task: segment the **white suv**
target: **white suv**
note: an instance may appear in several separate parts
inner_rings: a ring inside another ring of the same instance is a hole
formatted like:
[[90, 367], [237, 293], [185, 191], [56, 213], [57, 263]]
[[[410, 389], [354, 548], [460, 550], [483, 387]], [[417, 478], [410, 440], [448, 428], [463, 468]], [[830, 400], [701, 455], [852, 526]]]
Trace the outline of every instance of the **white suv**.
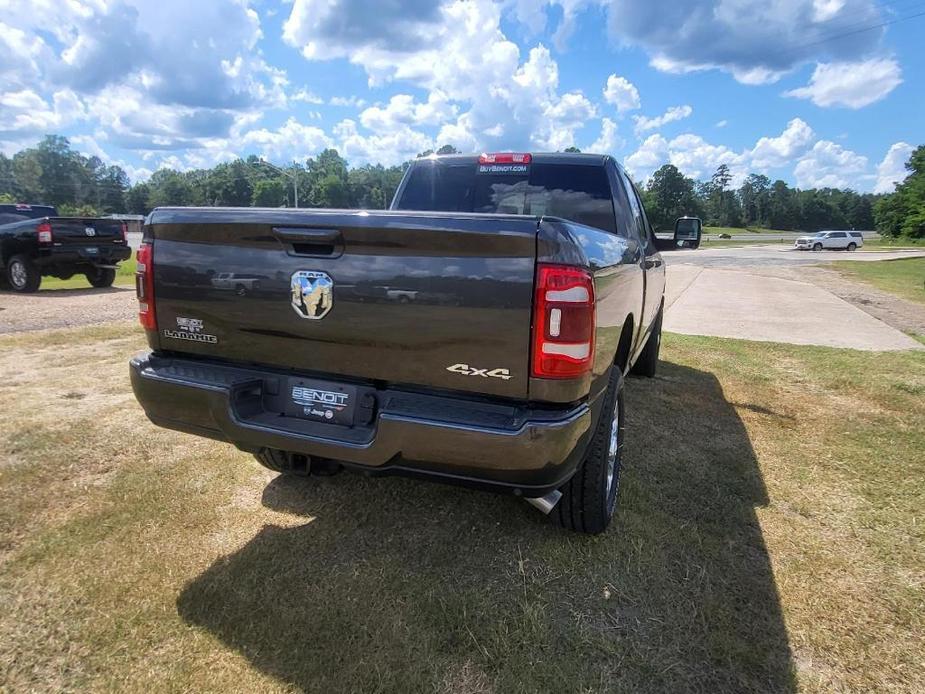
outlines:
[[807, 250], [820, 251], [824, 249], [835, 249], [853, 251], [863, 246], [863, 237], [861, 232], [853, 231], [820, 231], [813, 235], [799, 237], [795, 242], [795, 248], [799, 250]]

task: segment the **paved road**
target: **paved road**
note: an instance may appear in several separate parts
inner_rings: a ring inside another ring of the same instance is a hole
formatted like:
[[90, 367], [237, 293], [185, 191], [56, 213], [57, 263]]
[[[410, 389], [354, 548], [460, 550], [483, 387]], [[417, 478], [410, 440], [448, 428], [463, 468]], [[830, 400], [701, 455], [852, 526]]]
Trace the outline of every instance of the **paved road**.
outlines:
[[665, 330], [679, 333], [882, 351], [923, 348], [920, 343], [823, 288], [809, 282], [772, 276], [766, 271], [770, 268], [793, 268], [835, 260], [865, 262], [902, 257], [925, 256], [925, 252], [889, 252], [849, 253], [839, 252], [803, 253], [765, 247], [753, 249], [718, 249], [668, 253], [668, 285], [666, 296]]
[[[751, 248], [674, 251], [665, 254], [668, 266], [665, 329], [675, 332], [803, 344], [814, 344], [872, 350], [921, 349], [919, 343], [816, 284], [800, 281], [801, 275], [819, 271], [804, 267], [834, 260], [863, 262], [900, 257], [925, 256], [925, 251], [849, 253], [838, 252], [805, 253], [782, 250], [774, 245]], [[44, 291], [34, 295], [23, 296], [0, 292], [0, 333], [57, 328], [133, 319], [137, 306], [131, 286], [105, 290]]]
[[768, 244], [744, 247], [669, 251], [664, 254], [670, 265], [682, 263], [704, 267], [722, 267], [787, 266], [810, 265], [844, 260], [863, 262], [911, 257], [925, 256], [925, 250], [898, 251], [858, 251], [851, 253], [844, 251], [825, 250], [818, 252], [793, 250], [792, 247]]

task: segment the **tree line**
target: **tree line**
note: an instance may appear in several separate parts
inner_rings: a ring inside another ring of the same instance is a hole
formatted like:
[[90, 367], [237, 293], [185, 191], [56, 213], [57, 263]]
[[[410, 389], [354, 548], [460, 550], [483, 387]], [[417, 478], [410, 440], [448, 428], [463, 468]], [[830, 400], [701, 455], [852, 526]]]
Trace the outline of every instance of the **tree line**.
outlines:
[[880, 198], [875, 205], [875, 216], [878, 229], [885, 235], [895, 237], [904, 236], [912, 238], [925, 238], [925, 146], [919, 146], [912, 153], [905, 166], [908, 174], [904, 181], [898, 184], [894, 192]]
[[877, 230], [885, 236], [925, 238], [925, 146], [918, 146], [905, 166], [909, 176], [897, 184], [895, 192], [888, 194], [858, 193], [849, 189], [824, 188], [803, 190], [791, 187], [783, 180], [772, 181], [765, 175], [751, 173], [738, 188], [731, 187], [732, 176], [727, 164], [720, 165], [709, 181], [699, 182], [685, 176], [673, 165], [667, 164], [658, 169], [642, 190], [646, 210], [653, 225], [660, 230], [670, 230], [676, 218], [684, 215], [701, 217], [706, 225], [732, 227], [761, 227], [784, 230], [815, 231], [823, 229]]
[[[351, 167], [335, 149], [326, 149], [317, 156], [280, 169], [253, 155], [206, 169], [181, 170], [159, 169], [146, 181], [131, 184], [124, 169], [76, 152], [65, 137], [50, 134], [35, 146], [8, 156], [0, 153], [0, 200], [56, 205], [62, 214], [147, 213], [156, 206], [295, 206], [314, 207], [385, 209], [389, 204], [408, 165]], [[861, 194], [854, 191], [829, 188], [801, 190], [759, 174], [750, 174], [738, 188], [733, 188], [731, 171], [723, 163], [708, 181], [698, 182], [684, 175], [669, 163], [658, 169], [646, 185], [641, 187], [648, 215], [656, 229], [669, 230], [678, 216], [699, 216], [710, 226], [746, 227], [751, 226], [788, 230], [812, 231], [825, 228], [874, 229], [890, 235], [924, 235], [925, 218], [925, 147], [918, 147], [907, 165], [911, 175], [890, 195]], [[437, 154], [456, 153], [455, 148], [447, 145], [437, 150]]]
[[873, 230], [875, 226], [874, 207], [880, 195], [861, 194], [849, 189], [824, 188], [803, 190], [791, 187], [783, 180], [772, 181], [766, 175], [751, 173], [737, 189], [731, 186], [732, 176], [727, 165], [720, 165], [709, 181], [699, 182], [684, 176], [674, 165], [666, 164], [656, 171], [642, 192], [646, 209], [653, 225], [660, 230], [671, 229], [677, 217], [686, 215], [700, 217], [706, 225], [726, 227], [760, 227], [783, 230], [816, 231], [822, 229], [842, 229]]

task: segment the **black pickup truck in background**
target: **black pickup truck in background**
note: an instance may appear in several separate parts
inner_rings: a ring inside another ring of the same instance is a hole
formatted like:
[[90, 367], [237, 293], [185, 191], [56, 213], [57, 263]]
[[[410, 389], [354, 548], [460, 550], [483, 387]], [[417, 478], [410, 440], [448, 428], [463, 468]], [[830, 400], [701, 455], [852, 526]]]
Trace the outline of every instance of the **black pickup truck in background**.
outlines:
[[[292, 474], [328, 473], [345, 468], [372, 474], [403, 474], [521, 495], [571, 529], [597, 534], [608, 526], [616, 503], [625, 417], [623, 382], [628, 372], [654, 376], [660, 346], [665, 270], [658, 247], [678, 244], [654, 238], [635, 186], [612, 158], [595, 154], [506, 154], [421, 158], [410, 165], [389, 211], [294, 209], [158, 208], [149, 216], [137, 258], [140, 317], [151, 349], [131, 359], [131, 376], [136, 397], [155, 424], [232, 443], [275, 471]], [[238, 274], [261, 277], [260, 284], [245, 292], [226, 292], [215, 279]]]
[[59, 217], [55, 207], [18, 204], [0, 204], [0, 288], [23, 292], [38, 291], [42, 276], [52, 276], [67, 280], [76, 274], [84, 274], [91, 285], [99, 288], [112, 286], [118, 263], [129, 258], [131, 253], [126, 237], [126, 226], [119, 219], [73, 217]]

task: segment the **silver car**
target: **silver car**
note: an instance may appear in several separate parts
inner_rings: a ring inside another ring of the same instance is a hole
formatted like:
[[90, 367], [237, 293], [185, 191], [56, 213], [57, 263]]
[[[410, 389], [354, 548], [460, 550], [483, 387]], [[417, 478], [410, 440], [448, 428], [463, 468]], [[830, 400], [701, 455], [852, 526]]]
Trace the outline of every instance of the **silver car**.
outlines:
[[810, 236], [802, 236], [795, 240], [795, 249], [802, 250], [822, 251], [824, 249], [833, 250], [844, 250], [853, 251], [863, 246], [863, 236], [861, 232], [853, 231], [831, 231], [825, 230]]

